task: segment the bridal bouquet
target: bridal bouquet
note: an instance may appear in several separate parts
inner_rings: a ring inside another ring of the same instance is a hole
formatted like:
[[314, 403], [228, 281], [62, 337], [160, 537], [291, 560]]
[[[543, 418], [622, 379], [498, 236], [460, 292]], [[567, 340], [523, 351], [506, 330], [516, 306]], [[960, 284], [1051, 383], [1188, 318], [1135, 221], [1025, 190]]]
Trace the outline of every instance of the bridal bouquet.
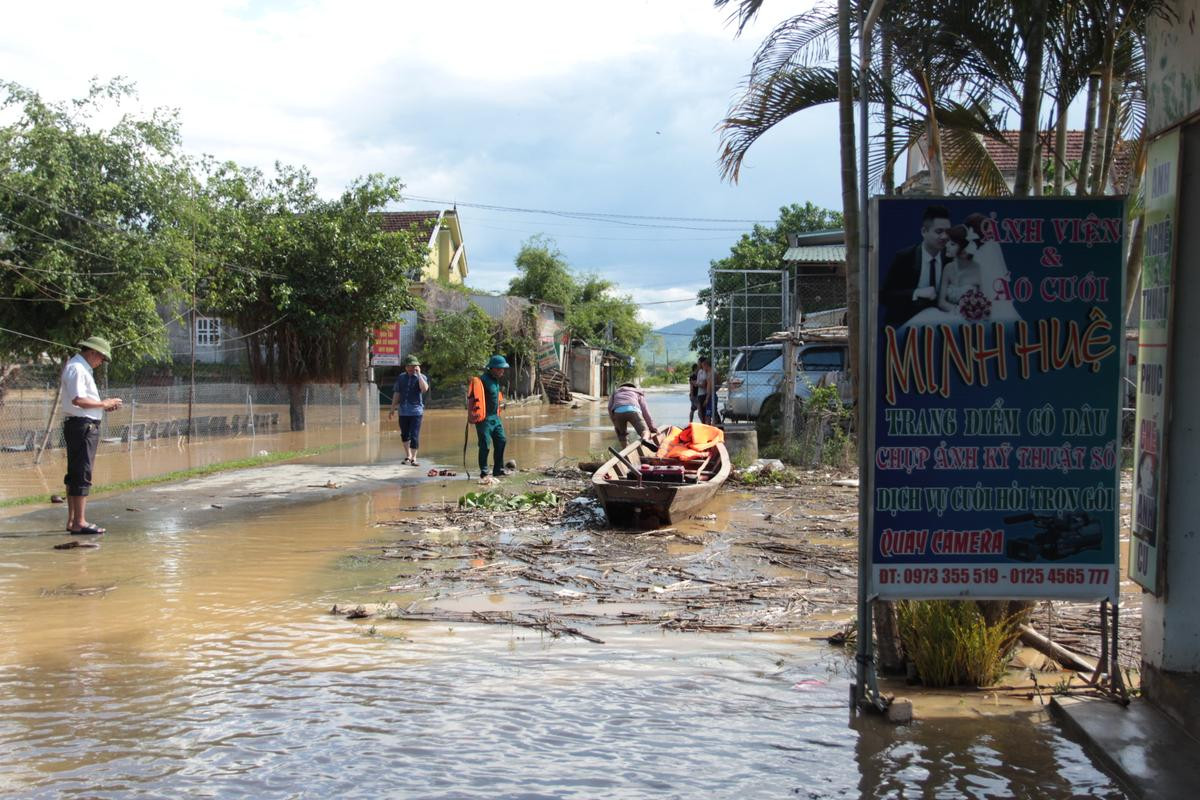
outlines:
[[964, 293], [959, 301], [958, 308], [959, 312], [964, 319], [972, 322], [987, 319], [991, 312], [991, 302], [979, 289], [971, 289]]

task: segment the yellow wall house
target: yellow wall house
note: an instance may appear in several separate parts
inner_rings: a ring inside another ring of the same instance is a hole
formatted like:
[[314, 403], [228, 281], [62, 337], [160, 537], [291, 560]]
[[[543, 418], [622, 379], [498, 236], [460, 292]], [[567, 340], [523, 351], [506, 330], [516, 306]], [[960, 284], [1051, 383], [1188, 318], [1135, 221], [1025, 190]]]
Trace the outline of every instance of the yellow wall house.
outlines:
[[459, 218], [456, 209], [438, 211], [384, 212], [379, 214], [381, 227], [386, 231], [412, 231], [418, 238], [427, 242], [427, 259], [420, 276], [414, 276], [415, 280], [423, 282], [440, 282], [452, 284], [463, 284], [468, 273], [467, 257]]

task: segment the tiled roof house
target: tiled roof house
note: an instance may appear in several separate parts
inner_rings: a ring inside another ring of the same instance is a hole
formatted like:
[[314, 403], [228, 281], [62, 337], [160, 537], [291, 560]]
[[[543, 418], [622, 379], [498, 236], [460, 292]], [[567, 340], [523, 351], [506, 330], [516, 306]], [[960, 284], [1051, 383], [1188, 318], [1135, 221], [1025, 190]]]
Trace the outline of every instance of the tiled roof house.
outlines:
[[463, 284], [469, 271], [460, 219], [455, 209], [437, 211], [383, 212], [377, 214], [383, 231], [410, 231], [427, 243], [428, 257], [420, 275], [413, 276], [414, 280], [431, 282], [439, 280], [454, 284]]
[[[983, 144], [1011, 190], [1015, 183], [1019, 131], [1004, 131], [1002, 140], [983, 138]], [[906, 174], [902, 194], [928, 192], [928, 169], [923, 139], [909, 148], [906, 159]], [[1122, 141], [1117, 143], [1117, 156], [1110, 171], [1107, 192], [1119, 194], [1128, 192], [1130, 175], [1133, 168], [1133, 156], [1131, 143]], [[1067, 131], [1065, 157], [1068, 164], [1074, 166], [1082, 159], [1084, 132], [1077, 130]], [[1052, 159], [1054, 152], [1054, 131], [1045, 131], [1040, 133], [1042, 141], [1042, 155], [1044, 164]], [[946, 194], [961, 193], [965, 188], [949, 174], [946, 179]], [[1074, 182], [1068, 175], [1065, 190], [1070, 194], [1074, 194]]]

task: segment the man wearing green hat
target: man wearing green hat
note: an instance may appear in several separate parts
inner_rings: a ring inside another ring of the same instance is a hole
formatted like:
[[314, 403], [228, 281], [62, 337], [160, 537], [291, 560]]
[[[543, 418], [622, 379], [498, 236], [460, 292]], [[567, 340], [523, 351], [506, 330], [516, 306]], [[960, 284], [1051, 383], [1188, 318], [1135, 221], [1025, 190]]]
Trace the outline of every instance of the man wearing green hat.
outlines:
[[92, 483], [92, 470], [99, 437], [99, 430], [103, 412], [119, 409], [123, 403], [119, 398], [101, 399], [94, 378], [94, 369], [111, 358], [111, 346], [106, 339], [94, 336], [78, 342], [80, 352], [68, 361], [61, 378], [61, 406], [64, 416], [63, 430], [67, 456], [67, 472], [63, 480], [66, 486], [68, 514], [67, 531], [74, 534], [103, 534], [106, 530], [88, 522], [85, 513], [86, 502]]
[[417, 455], [421, 425], [423, 420], [424, 402], [423, 395], [429, 392], [430, 386], [427, 379], [421, 372], [421, 364], [416, 356], [411, 354], [404, 359], [404, 372], [399, 375], [394, 383], [391, 404], [389, 412], [389, 420], [399, 409], [399, 423], [402, 441], [407, 452], [403, 463], [418, 467]]
[[478, 438], [480, 475], [483, 482], [491, 482], [488, 464], [489, 449], [494, 449], [493, 476], [500, 477], [507, 474], [504, 464], [504, 453], [506, 445], [506, 435], [500, 416], [503, 400], [500, 383], [510, 365], [502, 355], [495, 355], [489, 360], [486, 371], [471, 382], [468, 393], [469, 419], [474, 419]]

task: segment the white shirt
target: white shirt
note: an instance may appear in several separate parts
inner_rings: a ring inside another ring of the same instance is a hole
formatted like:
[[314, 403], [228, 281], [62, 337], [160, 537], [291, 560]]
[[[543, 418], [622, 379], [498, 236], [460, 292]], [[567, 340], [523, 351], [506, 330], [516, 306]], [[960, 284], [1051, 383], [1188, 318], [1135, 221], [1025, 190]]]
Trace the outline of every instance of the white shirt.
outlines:
[[697, 392], [699, 394], [707, 394], [708, 390], [708, 377], [707, 372], [703, 369], [699, 369], [696, 376]]
[[102, 418], [103, 410], [99, 408], [90, 408], [86, 409], [75, 406], [72, 402], [77, 396], [99, 402], [100, 398], [91, 367], [81, 354], [69, 360], [63, 372], [61, 382], [61, 408], [65, 417], [87, 417], [97, 420]]
[[[920, 279], [916, 289], [930, 287], [938, 290], [940, 283], [940, 275], [942, 266], [941, 259], [941, 254], [930, 255], [922, 248], [920, 249], [922, 261]], [[931, 273], [931, 262], [937, 266]]]

